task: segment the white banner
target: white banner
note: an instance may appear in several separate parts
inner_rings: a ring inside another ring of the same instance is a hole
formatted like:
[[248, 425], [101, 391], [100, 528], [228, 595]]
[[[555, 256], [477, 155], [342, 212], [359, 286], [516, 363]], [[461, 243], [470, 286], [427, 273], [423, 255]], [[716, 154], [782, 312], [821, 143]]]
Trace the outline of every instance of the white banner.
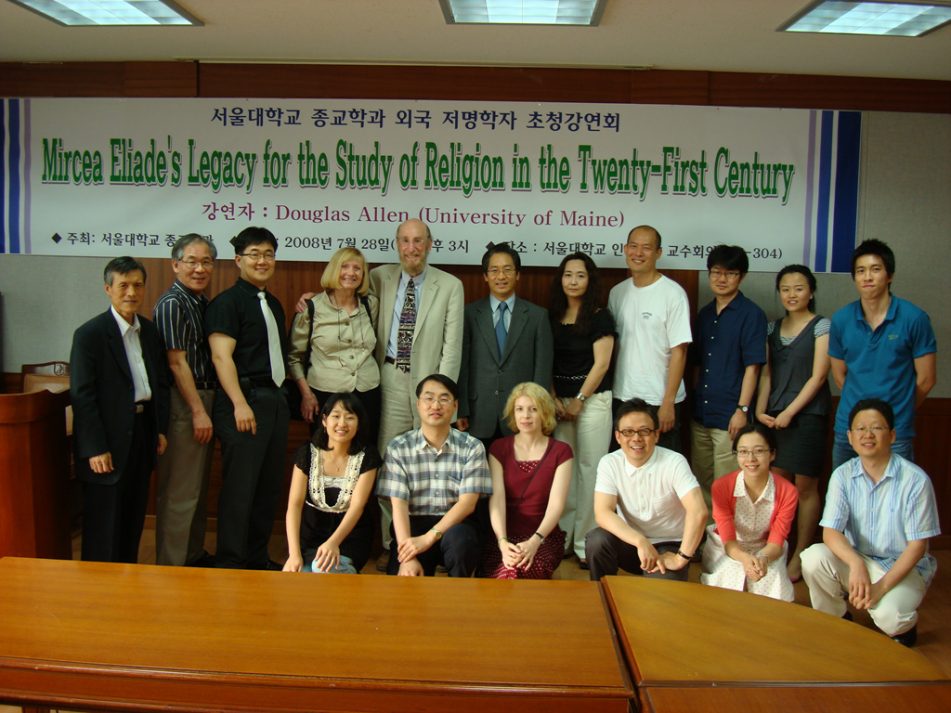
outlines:
[[3, 251], [34, 254], [166, 257], [173, 237], [190, 231], [210, 235], [230, 257], [229, 238], [248, 225], [265, 225], [279, 238], [279, 259], [324, 261], [343, 244], [361, 248], [371, 263], [396, 261], [392, 240], [399, 222], [417, 216], [430, 225], [435, 241], [433, 263], [477, 264], [488, 242], [512, 241], [528, 265], [553, 265], [575, 249], [590, 253], [602, 267], [623, 266], [622, 246], [631, 227], [648, 222], [664, 236], [664, 268], [704, 269], [706, 252], [721, 241], [745, 247], [753, 270], [773, 270], [792, 262], [806, 262], [820, 270], [835, 269], [835, 245], [850, 252], [854, 239], [860, 121], [843, 140], [839, 113], [793, 110], [635, 105], [419, 101], [135, 99], [12, 99], [3, 101]]

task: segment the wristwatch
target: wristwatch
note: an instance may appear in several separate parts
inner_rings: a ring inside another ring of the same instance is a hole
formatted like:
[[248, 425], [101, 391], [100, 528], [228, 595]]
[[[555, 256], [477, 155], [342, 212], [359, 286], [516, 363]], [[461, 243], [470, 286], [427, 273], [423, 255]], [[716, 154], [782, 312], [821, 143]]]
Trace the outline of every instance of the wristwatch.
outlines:
[[433, 532], [435, 536], [436, 541], [438, 542], [442, 537], [442, 532], [440, 531], [434, 527], [435, 528], [431, 528], [431, 532]]
[[579, 391], [575, 398], [579, 401], [583, 403], [585, 402], [588, 397], [587, 397], [580, 391]]
[[736, 408], [745, 414], [748, 414], [749, 410], [749, 406], [745, 405], [742, 405], [738, 404]]

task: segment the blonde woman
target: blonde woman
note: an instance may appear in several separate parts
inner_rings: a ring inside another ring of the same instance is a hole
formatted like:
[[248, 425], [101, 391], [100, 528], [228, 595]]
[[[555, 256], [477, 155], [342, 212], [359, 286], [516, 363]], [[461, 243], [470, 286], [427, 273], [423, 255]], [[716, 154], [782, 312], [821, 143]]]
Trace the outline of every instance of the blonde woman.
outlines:
[[363, 255], [357, 248], [347, 247], [339, 249], [329, 260], [321, 278], [322, 292], [309, 297], [310, 307], [295, 316], [291, 334], [288, 369], [301, 391], [301, 416], [313, 425], [323, 403], [333, 393], [354, 392], [361, 400], [368, 414], [368, 442], [376, 442], [380, 406], [380, 372], [373, 355], [376, 343], [375, 325], [378, 313], [378, 300], [369, 294], [368, 266]]
[[563, 558], [565, 534], [558, 525], [566, 500], [572, 475], [572, 452], [570, 446], [551, 437], [555, 427], [555, 403], [548, 391], [535, 383], [525, 382], [515, 386], [508, 398], [504, 411], [504, 418], [514, 435], [496, 440], [489, 449], [489, 467], [492, 479], [492, 493], [489, 505], [491, 525], [496, 537], [496, 544], [487, 547], [483, 570], [487, 576], [503, 579], [549, 579]]

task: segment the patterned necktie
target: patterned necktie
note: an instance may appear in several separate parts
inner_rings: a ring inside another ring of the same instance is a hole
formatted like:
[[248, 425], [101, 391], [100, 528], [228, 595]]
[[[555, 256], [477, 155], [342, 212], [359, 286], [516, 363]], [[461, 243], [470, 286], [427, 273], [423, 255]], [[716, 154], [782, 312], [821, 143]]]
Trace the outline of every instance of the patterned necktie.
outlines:
[[405, 373], [410, 373], [410, 362], [417, 312], [414, 280], [410, 278], [407, 284], [397, 335], [396, 361], [395, 366]]
[[506, 302], [501, 302], [497, 309], [498, 319], [495, 328], [496, 337], [498, 346], [500, 361], [504, 353], [505, 345], [508, 331], [505, 324], [505, 316], [509, 307]]
[[279, 387], [283, 384], [285, 377], [285, 369], [281, 345], [280, 334], [273, 314], [266, 301], [266, 295], [265, 291], [258, 291], [258, 295], [264, 320], [266, 325], [271, 377], [275, 385]]

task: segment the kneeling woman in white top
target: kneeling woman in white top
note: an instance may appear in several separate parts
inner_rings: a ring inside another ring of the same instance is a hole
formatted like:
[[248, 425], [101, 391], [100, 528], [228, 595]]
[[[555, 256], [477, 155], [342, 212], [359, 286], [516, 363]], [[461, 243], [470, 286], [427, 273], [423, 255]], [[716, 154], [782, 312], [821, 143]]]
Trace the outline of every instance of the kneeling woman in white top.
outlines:
[[366, 505], [373, 490], [380, 459], [375, 447], [368, 442], [368, 418], [360, 398], [351, 393], [331, 394], [322, 405], [319, 425], [311, 441], [300, 448], [295, 458], [286, 517], [286, 526], [289, 555], [283, 571], [303, 571], [345, 573], [358, 573], [368, 559], [373, 530], [373, 519]]
[[755, 422], [740, 430], [734, 442], [734, 450], [740, 469], [715, 481], [711, 492], [715, 524], [708, 527], [707, 541], [703, 549], [701, 582], [705, 584], [754, 593], [788, 601], [794, 600], [793, 587], [786, 570], [786, 539], [796, 512], [798, 497], [797, 489], [786, 480], [771, 473], [770, 466], [777, 455], [772, 431]]

